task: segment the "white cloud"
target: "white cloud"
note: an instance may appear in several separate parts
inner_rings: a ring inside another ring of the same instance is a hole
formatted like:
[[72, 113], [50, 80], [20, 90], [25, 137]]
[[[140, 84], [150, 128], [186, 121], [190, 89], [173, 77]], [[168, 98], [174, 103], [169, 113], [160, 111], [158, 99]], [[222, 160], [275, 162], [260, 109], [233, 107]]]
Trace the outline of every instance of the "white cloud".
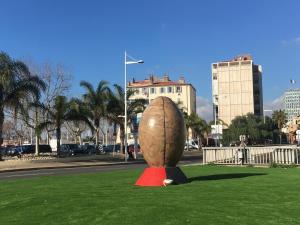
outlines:
[[[275, 100], [268, 101], [264, 103], [264, 109], [267, 110], [273, 110], [273, 111], [275, 110], [284, 109], [284, 95], [283, 95], [279, 97], [274, 99]], [[266, 112], [266, 115], [270, 116], [273, 113], [271, 112]]]
[[299, 37], [295, 37], [295, 38], [288, 40], [284, 40], [280, 42], [284, 45], [300, 45], [300, 35]]
[[[197, 107], [196, 111], [199, 116], [207, 121], [209, 121], [213, 120], [213, 109], [212, 102], [209, 100], [201, 96], [197, 96], [196, 99], [196, 103]], [[276, 98], [273, 100], [264, 102], [264, 109], [268, 110], [272, 110], [271, 112], [267, 111], [264, 113], [268, 116], [271, 116], [273, 111], [281, 109], [284, 109], [284, 95], [283, 95]]]
[[294, 43], [299, 44], [300, 44], [300, 37], [295, 38], [293, 39]]
[[203, 97], [199, 96], [197, 96], [196, 99], [196, 104], [197, 108], [196, 109], [197, 113], [199, 116], [207, 121], [211, 121], [213, 118], [213, 109], [211, 101]]

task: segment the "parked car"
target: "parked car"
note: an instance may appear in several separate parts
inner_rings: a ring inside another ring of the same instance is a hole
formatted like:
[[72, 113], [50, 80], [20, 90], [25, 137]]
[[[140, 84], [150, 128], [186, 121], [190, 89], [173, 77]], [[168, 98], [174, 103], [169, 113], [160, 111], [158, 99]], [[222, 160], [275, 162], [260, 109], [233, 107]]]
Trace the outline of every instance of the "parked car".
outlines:
[[[20, 145], [22, 146], [17, 146], [11, 147], [6, 151], [6, 155], [11, 156], [20, 156], [24, 154], [34, 154], [35, 152], [35, 145]], [[52, 151], [50, 145], [39, 145], [39, 153], [51, 153]]]
[[83, 154], [86, 154], [86, 152], [84, 148], [79, 146], [78, 144], [62, 144], [60, 147], [60, 155], [63, 156], [71, 156]]
[[6, 147], [0, 147], [0, 152], [1, 156], [6, 156], [7, 154], [7, 152], [8, 148]]
[[198, 149], [198, 143], [197, 145], [195, 141], [191, 139], [192, 140], [186, 141], [184, 149], [186, 150], [188, 146], [189, 148], [190, 149]]
[[105, 146], [105, 145], [102, 146], [103, 150], [102, 151], [106, 153], [119, 152], [120, 150], [120, 144], [116, 144], [114, 145], [109, 145]]
[[6, 155], [8, 156], [15, 157], [13, 156], [21, 157], [22, 153], [22, 149], [21, 146], [15, 146], [13, 147], [9, 147], [6, 151]]
[[52, 153], [52, 147], [51, 149], [50, 145], [40, 145], [39, 150], [40, 153]]
[[90, 154], [88, 155], [95, 154], [96, 154], [100, 151], [95, 147], [97, 146], [93, 145], [85, 144], [86, 145], [81, 145], [78, 147], [82, 149], [84, 154]]

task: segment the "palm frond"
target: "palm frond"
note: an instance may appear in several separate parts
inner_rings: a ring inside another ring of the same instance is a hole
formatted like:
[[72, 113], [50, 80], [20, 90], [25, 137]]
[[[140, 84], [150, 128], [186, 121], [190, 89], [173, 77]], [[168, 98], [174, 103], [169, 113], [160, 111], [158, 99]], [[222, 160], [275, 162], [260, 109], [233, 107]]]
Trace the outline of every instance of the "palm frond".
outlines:
[[104, 80], [101, 80], [98, 85], [96, 91], [97, 94], [102, 94], [103, 92], [110, 91], [109, 87], [108, 86], [109, 82]]
[[26, 78], [31, 76], [29, 69], [25, 63], [21, 61], [17, 60], [18, 61], [14, 61], [13, 64], [14, 71], [19, 78], [19, 79]]
[[87, 95], [95, 96], [96, 94], [94, 89], [91, 83], [90, 83], [86, 81], [81, 81], [80, 84], [80, 86], [85, 88], [87, 92]]

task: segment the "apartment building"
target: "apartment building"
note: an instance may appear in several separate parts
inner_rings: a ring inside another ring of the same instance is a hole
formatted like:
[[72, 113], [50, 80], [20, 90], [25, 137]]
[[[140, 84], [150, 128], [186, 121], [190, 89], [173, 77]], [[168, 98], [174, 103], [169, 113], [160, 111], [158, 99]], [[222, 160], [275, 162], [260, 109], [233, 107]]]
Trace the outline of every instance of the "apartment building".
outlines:
[[222, 120], [225, 124], [229, 126], [232, 120], [237, 116], [241, 116], [250, 113], [261, 116], [263, 115], [263, 102], [262, 79], [262, 69], [261, 65], [254, 65], [251, 55], [241, 55], [227, 61], [212, 63], [211, 67], [212, 73], [212, 86], [213, 108], [214, 117], [217, 119]]
[[140, 98], [147, 99], [150, 103], [154, 99], [159, 96], [164, 96], [168, 97], [174, 101], [181, 108], [189, 115], [193, 112], [196, 112], [196, 90], [192, 84], [186, 82], [183, 76], [180, 77], [178, 81], [171, 81], [168, 75], [164, 75], [161, 79], [151, 74], [147, 79], [140, 81], [136, 81], [134, 80], [128, 84], [128, 89], [135, 90], [135, 94], [129, 99], [136, 99]]
[[299, 116], [300, 116], [300, 89], [290, 89], [286, 91], [284, 97], [284, 102], [285, 112], [287, 116], [287, 121], [289, 122], [293, 120], [295, 118]]

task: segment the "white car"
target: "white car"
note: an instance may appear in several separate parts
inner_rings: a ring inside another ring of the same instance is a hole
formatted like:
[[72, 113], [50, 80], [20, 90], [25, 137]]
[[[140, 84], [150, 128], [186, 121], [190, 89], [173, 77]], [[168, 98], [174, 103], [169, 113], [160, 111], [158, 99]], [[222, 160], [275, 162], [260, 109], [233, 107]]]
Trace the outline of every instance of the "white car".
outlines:
[[194, 140], [188, 140], [190, 141], [186, 141], [184, 149], [188, 149], [186, 148], [189, 147], [189, 149], [198, 149], [198, 144], [196, 144]]

